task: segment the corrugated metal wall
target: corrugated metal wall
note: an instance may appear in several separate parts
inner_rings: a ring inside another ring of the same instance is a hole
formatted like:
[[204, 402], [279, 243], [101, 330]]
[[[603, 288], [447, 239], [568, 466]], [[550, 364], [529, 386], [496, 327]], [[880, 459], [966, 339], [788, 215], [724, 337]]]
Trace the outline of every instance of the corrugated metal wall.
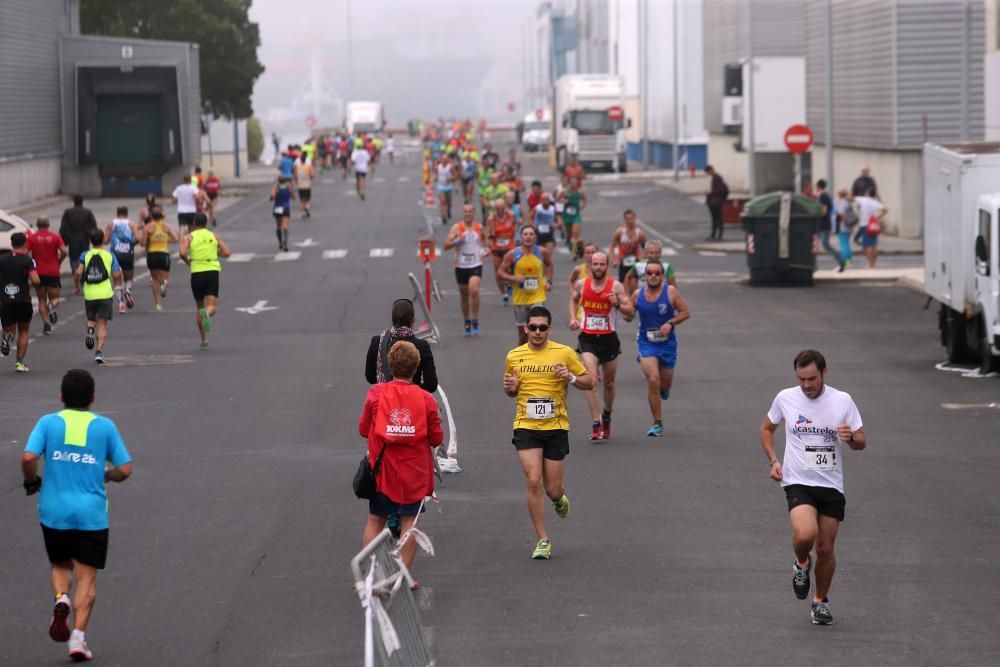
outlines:
[[0, 5], [0, 158], [15, 158], [28, 154], [41, 155], [57, 153], [61, 148], [59, 106], [59, 35], [68, 27], [67, 4], [63, 2], [28, 0], [4, 0]]
[[[706, 0], [703, 5], [704, 52], [705, 117], [707, 129], [713, 133], [721, 133], [721, 105], [723, 85], [723, 69], [726, 64], [738, 62], [746, 56], [747, 16], [747, 0]], [[752, 9], [754, 56], [804, 56], [806, 48], [805, 31], [805, 12], [802, 0], [753, 0]]]

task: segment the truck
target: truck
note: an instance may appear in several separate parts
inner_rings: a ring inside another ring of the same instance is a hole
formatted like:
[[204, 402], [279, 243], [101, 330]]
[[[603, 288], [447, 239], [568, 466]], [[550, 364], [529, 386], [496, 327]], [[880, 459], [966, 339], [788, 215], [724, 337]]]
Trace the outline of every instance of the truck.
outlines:
[[523, 130], [521, 140], [522, 148], [527, 152], [544, 151], [549, 146], [551, 138], [551, 110], [541, 108], [526, 115], [522, 121]]
[[345, 118], [344, 125], [348, 134], [353, 135], [364, 132], [369, 133], [381, 132], [385, 124], [383, 103], [372, 101], [350, 101], [345, 108]]
[[953, 363], [977, 363], [981, 374], [1000, 370], [1000, 232], [998, 225], [1000, 214], [1000, 143], [969, 142], [949, 144], [925, 144], [923, 150], [924, 204], [924, 287], [929, 299], [938, 302], [938, 324], [942, 343], [947, 351], [948, 360]]
[[553, 143], [558, 169], [563, 170], [572, 156], [585, 168], [604, 167], [617, 172], [625, 172], [627, 168], [625, 127], [631, 127], [631, 119], [626, 120], [624, 113], [625, 97], [625, 86], [623, 77], [611, 75], [563, 75], [556, 82], [552, 117], [554, 121]]

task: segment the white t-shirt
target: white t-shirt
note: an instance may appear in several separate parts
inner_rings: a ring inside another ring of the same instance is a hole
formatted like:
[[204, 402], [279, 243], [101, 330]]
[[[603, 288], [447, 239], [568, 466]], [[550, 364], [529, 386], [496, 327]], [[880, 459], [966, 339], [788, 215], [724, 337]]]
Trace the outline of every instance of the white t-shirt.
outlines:
[[871, 197], [863, 196], [858, 196], [854, 198], [858, 208], [858, 213], [859, 221], [862, 226], [867, 225], [871, 216], [876, 216], [884, 210], [885, 206], [879, 201]]
[[197, 213], [196, 201], [197, 189], [189, 183], [185, 183], [176, 187], [171, 196], [177, 200], [177, 214]]
[[351, 155], [351, 159], [354, 165], [355, 172], [366, 174], [368, 170], [368, 165], [371, 158], [368, 152], [364, 148], [359, 148], [354, 150]]
[[785, 422], [786, 438], [782, 469], [783, 476], [782, 487], [797, 484], [833, 488], [843, 493], [843, 473], [841, 457], [841, 444], [836, 428], [839, 424], [848, 424], [853, 432], [863, 427], [860, 414], [850, 395], [827, 385], [817, 399], [808, 399], [799, 387], [788, 388], [778, 393], [767, 415], [771, 423], [776, 425]]
[[395, 149], [394, 140], [389, 138], [386, 142], [386, 152], [389, 153], [394, 153]]
[[439, 164], [437, 167], [437, 184], [441, 187], [450, 187], [452, 182], [453, 172], [451, 164]]

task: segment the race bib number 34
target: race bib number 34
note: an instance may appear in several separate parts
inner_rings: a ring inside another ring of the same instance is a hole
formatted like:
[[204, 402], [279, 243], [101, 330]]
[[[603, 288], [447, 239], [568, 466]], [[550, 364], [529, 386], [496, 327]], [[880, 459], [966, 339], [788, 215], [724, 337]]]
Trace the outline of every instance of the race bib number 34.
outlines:
[[813, 446], [807, 445], [805, 448], [805, 466], [806, 470], [815, 471], [831, 471], [837, 468], [836, 451], [834, 446]]
[[555, 403], [554, 399], [548, 398], [528, 398], [526, 405], [526, 414], [527, 418], [540, 420], [551, 419], [555, 417]]

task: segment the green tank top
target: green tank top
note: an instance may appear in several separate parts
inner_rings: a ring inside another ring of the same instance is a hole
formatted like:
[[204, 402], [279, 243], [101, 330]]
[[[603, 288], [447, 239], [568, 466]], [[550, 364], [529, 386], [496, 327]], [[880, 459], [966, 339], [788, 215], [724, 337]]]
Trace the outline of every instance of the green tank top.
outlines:
[[201, 272], [216, 271], [221, 271], [221, 264], [218, 259], [219, 247], [218, 241], [214, 234], [206, 229], [195, 229], [191, 234], [191, 239], [189, 248], [190, 270], [192, 274]]

